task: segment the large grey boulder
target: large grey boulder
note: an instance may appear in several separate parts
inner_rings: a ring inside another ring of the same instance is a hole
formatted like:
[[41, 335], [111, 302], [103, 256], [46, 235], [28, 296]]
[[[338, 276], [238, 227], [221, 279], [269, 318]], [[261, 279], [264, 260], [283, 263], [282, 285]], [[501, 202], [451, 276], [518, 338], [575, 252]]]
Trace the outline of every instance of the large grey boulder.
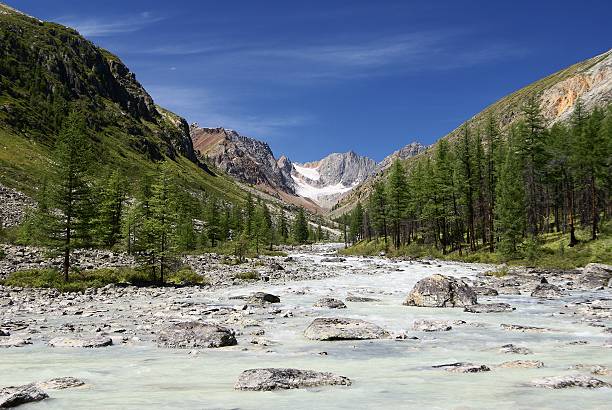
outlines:
[[610, 383], [589, 376], [576, 374], [578, 375], [557, 376], [546, 377], [530, 381], [532, 386], [553, 389], [558, 389], [575, 387], [592, 388], [612, 387]]
[[612, 279], [612, 265], [608, 265], [599, 263], [590, 263], [584, 267], [576, 282], [579, 286], [590, 289], [605, 286], [611, 287], [610, 286]]
[[375, 324], [360, 319], [342, 318], [317, 318], [304, 330], [304, 335], [308, 338], [314, 340], [330, 341], [341, 340], [359, 340], [389, 338], [390, 334], [386, 330]]
[[477, 295], [464, 281], [451, 277], [438, 274], [419, 280], [409, 294], [404, 304], [408, 306], [433, 307], [465, 307], [477, 304]]
[[172, 325], [161, 330], [158, 336], [157, 343], [159, 347], [176, 348], [214, 348], [237, 345], [237, 341], [233, 331], [224, 327], [214, 324], [198, 322], [186, 322]]
[[25, 385], [0, 388], [0, 408], [10, 408], [29, 403], [43, 400], [49, 397], [48, 394], [34, 384], [29, 384]]
[[285, 389], [307, 388], [321, 386], [342, 385], [347, 386], [351, 386], [351, 380], [346, 377], [327, 372], [321, 372], [288, 368], [262, 368], [258, 369], [251, 369], [243, 371], [233, 387], [239, 390], [265, 391]]
[[110, 346], [113, 344], [112, 339], [108, 337], [97, 336], [95, 337], [76, 338], [58, 337], [54, 338], [49, 341], [48, 344], [53, 347], [61, 347], [92, 348], [96, 348]]
[[347, 308], [346, 304], [340, 300], [334, 298], [328, 297], [323, 297], [315, 302], [313, 306], [316, 307], [322, 308], [337, 309]]
[[280, 298], [275, 295], [263, 292], [256, 292], [247, 299], [247, 304], [252, 305], [264, 305], [268, 303], [280, 303]]

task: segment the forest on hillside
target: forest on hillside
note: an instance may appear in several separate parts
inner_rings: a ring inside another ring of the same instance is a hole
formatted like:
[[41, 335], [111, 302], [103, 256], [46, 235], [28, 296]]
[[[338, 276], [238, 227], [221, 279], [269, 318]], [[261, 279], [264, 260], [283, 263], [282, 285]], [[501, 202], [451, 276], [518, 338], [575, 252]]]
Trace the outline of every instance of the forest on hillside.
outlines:
[[[547, 128], [537, 101], [531, 98], [523, 107], [521, 120], [502, 132], [496, 118], [489, 116], [484, 127], [477, 128], [467, 125], [462, 128], [460, 138], [452, 143], [445, 140], [439, 141], [431, 155], [423, 155], [411, 162], [407, 170], [399, 160], [394, 163], [387, 177], [377, 180], [366, 203], [358, 203], [352, 211], [338, 220], [345, 225], [346, 241], [354, 245], [361, 241], [355, 252], [366, 249], [404, 250], [409, 254], [411, 249], [435, 249], [443, 255], [454, 254], [461, 256], [484, 252], [495, 253], [505, 260], [526, 257], [533, 260], [549, 234], [556, 233], [565, 238], [566, 242], [559, 242], [560, 254], [564, 247], [572, 248], [582, 241], [595, 241], [608, 235], [606, 231], [611, 213], [612, 107], [598, 108], [586, 113], [579, 100], [570, 121]], [[576, 233], [578, 229], [586, 233], [579, 239]], [[373, 241], [381, 246], [364, 246]]]

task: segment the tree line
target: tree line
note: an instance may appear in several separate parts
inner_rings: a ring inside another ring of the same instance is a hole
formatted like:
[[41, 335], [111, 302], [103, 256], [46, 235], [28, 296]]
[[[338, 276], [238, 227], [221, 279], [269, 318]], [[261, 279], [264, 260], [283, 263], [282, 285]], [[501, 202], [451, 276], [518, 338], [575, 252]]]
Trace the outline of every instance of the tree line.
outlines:
[[101, 179], [94, 176], [95, 168], [91, 139], [82, 112], [73, 112], [65, 118], [56, 142], [48, 178], [42, 183], [37, 198], [37, 207], [29, 212], [18, 233], [19, 243], [41, 245], [53, 248], [63, 255], [63, 273], [66, 281], [71, 267], [70, 254], [75, 248], [103, 248], [121, 250], [135, 256], [143, 269], [150, 273], [153, 279], [162, 283], [169, 271], [179, 268], [180, 255], [190, 252], [208, 250], [228, 244], [239, 260], [243, 260], [247, 251], [252, 248], [257, 255], [265, 249], [272, 250], [274, 245], [292, 243], [298, 244], [330, 238], [319, 224], [316, 229], [311, 229], [304, 210], [300, 207], [292, 220], [282, 207], [276, 210], [249, 192], [244, 203], [232, 203], [212, 195], [190, 193], [177, 182], [170, 159], [159, 163], [155, 172], [138, 181], [132, 181], [118, 170], [107, 171]]
[[598, 238], [601, 223], [610, 217], [611, 210], [612, 106], [586, 112], [581, 102], [577, 101], [571, 120], [546, 128], [537, 99], [532, 99], [523, 107], [521, 120], [502, 132], [496, 118], [490, 115], [481, 126], [464, 125], [454, 143], [440, 140], [432, 153], [415, 160], [407, 171], [399, 160], [394, 162], [386, 179], [376, 181], [365, 204], [360, 203], [340, 220], [348, 230], [348, 241], [354, 243], [359, 241], [383, 238], [387, 249], [387, 240], [396, 248], [413, 243], [432, 245], [443, 253], [456, 252], [474, 252], [484, 248], [491, 252], [497, 251], [508, 257], [516, 257], [522, 248], [538, 246], [542, 234], [560, 232], [568, 235], [570, 247], [578, 243], [575, 232], [577, 225], [589, 229], [591, 241]]

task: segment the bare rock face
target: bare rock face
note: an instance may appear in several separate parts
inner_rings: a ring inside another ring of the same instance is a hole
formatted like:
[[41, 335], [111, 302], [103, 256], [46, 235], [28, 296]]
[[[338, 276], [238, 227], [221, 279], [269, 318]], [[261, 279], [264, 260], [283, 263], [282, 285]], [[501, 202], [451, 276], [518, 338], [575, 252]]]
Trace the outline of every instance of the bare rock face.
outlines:
[[260, 369], [250, 369], [243, 372], [239, 377], [235, 384], [234, 388], [238, 390], [267, 391], [285, 389], [308, 388], [322, 386], [331, 386], [336, 385], [351, 386], [351, 380], [346, 377], [327, 372], [321, 372], [288, 368], [262, 368]]
[[9, 408], [16, 407], [20, 405], [40, 401], [49, 397], [47, 393], [42, 390], [34, 384], [29, 384], [27, 385], [6, 387], [4, 388], [0, 388], [0, 408]]
[[531, 294], [532, 297], [549, 298], [556, 298], [562, 295], [561, 289], [554, 285], [547, 283], [538, 284]]
[[317, 318], [304, 330], [304, 335], [308, 338], [314, 340], [328, 341], [345, 340], [356, 340], [377, 339], [388, 338], [390, 335], [386, 330], [372, 323], [360, 319], [342, 318]]
[[396, 159], [403, 160], [413, 157], [422, 152], [426, 150], [428, 147], [421, 144], [421, 143], [415, 141], [406, 145], [385, 158], [379, 163], [377, 167], [377, 171], [384, 170], [391, 166]]
[[158, 347], [177, 348], [215, 348], [227, 346], [232, 346], [237, 344], [234, 332], [224, 327], [213, 324], [197, 322], [186, 322], [172, 325], [160, 331], [157, 341]]
[[463, 280], [437, 274], [421, 280], [417, 283], [409, 294], [404, 304], [408, 306], [433, 307], [465, 307], [477, 304], [477, 295]]
[[313, 306], [316, 307], [334, 309], [340, 309], [347, 308], [346, 304], [340, 300], [334, 298], [328, 297], [324, 297], [315, 302]]
[[567, 376], [558, 376], [546, 377], [534, 380], [531, 383], [532, 386], [537, 387], [553, 389], [559, 389], [576, 387], [587, 388], [595, 388], [612, 387], [610, 383], [585, 375], [569, 375]]
[[96, 336], [98, 337], [75, 338], [71, 338], [59, 337], [51, 339], [48, 344], [53, 347], [63, 347], [90, 348], [96, 348], [110, 346], [113, 344], [112, 339], [107, 337]]

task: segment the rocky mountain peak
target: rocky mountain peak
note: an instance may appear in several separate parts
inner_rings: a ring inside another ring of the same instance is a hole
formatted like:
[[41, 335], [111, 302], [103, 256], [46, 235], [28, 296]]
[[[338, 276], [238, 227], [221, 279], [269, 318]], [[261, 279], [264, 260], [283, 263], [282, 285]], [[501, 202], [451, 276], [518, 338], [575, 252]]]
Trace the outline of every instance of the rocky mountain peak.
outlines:
[[379, 163], [377, 167], [377, 171], [383, 170], [388, 168], [396, 159], [404, 160], [415, 156], [421, 152], [425, 151], [428, 147], [416, 141], [413, 141], [405, 146], [386, 157]]

